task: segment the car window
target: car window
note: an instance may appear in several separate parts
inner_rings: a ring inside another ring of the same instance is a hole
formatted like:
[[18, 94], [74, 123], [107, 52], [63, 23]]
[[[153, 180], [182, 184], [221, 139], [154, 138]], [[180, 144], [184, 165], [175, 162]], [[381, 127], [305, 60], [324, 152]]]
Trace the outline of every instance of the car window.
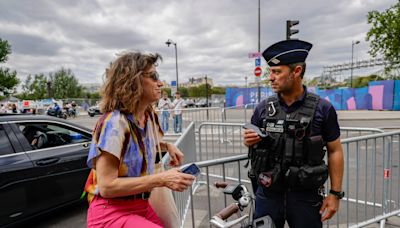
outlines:
[[18, 123], [17, 125], [33, 149], [39, 149], [48, 148], [65, 145], [78, 143], [87, 142], [91, 140], [90, 134], [78, 131], [72, 128], [66, 126], [49, 123]]
[[14, 153], [14, 150], [4, 128], [2, 124], [0, 124], [0, 155], [4, 155]]

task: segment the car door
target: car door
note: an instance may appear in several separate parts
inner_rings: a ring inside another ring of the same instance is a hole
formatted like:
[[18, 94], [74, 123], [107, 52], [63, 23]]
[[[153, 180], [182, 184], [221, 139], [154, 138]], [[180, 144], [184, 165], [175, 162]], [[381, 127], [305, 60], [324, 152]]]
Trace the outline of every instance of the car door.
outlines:
[[[50, 209], [79, 200], [84, 188], [85, 183], [90, 170], [87, 166], [86, 163], [91, 137], [90, 133], [81, 130], [73, 126], [58, 122], [47, 121], [35, 122], [18, 122], [14, 123], [13, 128], [18, 138], [22, 141], [27, 153], [33, 164], [35, 170], [39, 175], [35, 184], [41, 189], [35, 196], [40, 202], [43, 211]], [[30, 138], [28, 131], [34, 131], [34, 137], [44, 134], [46, 138], [40, 147], [34, 145], [34, 139]]]
[[35, 177], [35, 173], [33, 169], [33, 164], [22, 148], [10, 127], [7, 123], [0, 123], [0, 227], [19, 221], [35, 213], [36, 207], [30, 196], [32, 190], [30, 187], [34, 181]]

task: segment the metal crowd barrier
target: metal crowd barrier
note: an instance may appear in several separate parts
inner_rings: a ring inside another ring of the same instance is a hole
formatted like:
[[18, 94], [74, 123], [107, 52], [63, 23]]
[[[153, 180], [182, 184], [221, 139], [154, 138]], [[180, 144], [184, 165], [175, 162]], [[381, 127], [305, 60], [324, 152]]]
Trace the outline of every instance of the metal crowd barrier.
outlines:
[[[247, 147], [243, 143], [243, 123], [220, 123], [204, 122], [199, 125], [198, 130], [198, 139], [197, 143], [198, 151], [197, 157], [198, 161], [208, 160], [240, 154], [247, 154]], [[343, 127], [340, 127], [342, 139], [344, 138], [365, 135], [375, 134], [384, 132], [383, 130], [376, 128]]]
[[[344, 226], [362, 227], [380, 221], [383, 225], [386, 218], [400, 213], [400, 172], [399, 168], [400, 162], [399, 139], [400, 131], [384, 133], [380, 129], [372, 128], [354, 128], [346, 127], [341, 129], [341, 133], [344, 137], [356, 135], [362, 135], [342, 140], [345, 158], [345, 173], [343, 184], [346, 197], [342, 200], [341, 207], [337, 215], [324, 226]], [[208, 225], [210, 216], [227, 205], [227, 199], [223, 196], [222, 191], [209, 186], [213, 181], [220, 180], [249, 183], [247, 176], [247, 169], [243, 167], [247, 161], [247, 150], [242, 141], [242, 124], [236, 123], [201, 123], [195, 137], [195, 128], [192, 124], [188, 131], [183, 134], [176, 144], [185, 154], [186, 164], [195, 160], [202, 169], [202, 174], [195, 182], [192, 189], [183, 193], [176, 193], [175, 197], [182, 220], [182, 227], [195, 227]]]
[[341, 206], [337, 220], [344, 219], [347, 226], [356, 227], [363, 227], [378, 222], [380, 223], [380, 227], [384, 227], [386, 219], [395, 215], [400, 214], [400, 157], [400, 131], [393, 131], [384, 133], [350, 138], [342, 140], [343, 149], [344, 149], [345, 162], [344, 189], [347, 193], [347, 197]]
[[257, 103], [252, 103], [243, 105], [235, 106], [234, 106], [223, 108], [221, 114], [223, 123], [224, 122], [238, 122], [242, 123], [249, 122], [254, 109], [256, 108]]
[[182, 131], [189, 126], [190, 123], [193, 122], [197, 125], [201, 123], [206, 121], [209, 122], [222, 122], [221, 109], [221, 107], [208, 107], [204, 108], [189, 108], [179, 109], [157, 110], [157, 113], [159, 117], [160, 123], [161, 125], [162, 121], [162, 112], [167, 111], [169, 112], [169, 117], [168, 121], [169, 125], [168, 130], [165, 135], [171, 135], [175, 134], [174, 129], [174, 120], [173, 115], [175, 111], [182, 111]]

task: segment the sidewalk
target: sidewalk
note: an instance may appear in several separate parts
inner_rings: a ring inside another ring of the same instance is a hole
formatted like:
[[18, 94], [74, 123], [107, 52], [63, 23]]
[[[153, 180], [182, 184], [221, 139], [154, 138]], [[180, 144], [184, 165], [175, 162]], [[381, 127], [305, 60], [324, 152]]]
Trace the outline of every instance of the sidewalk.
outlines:
[[338, 110], [337, 112], [339, 121], [340, 120], [385, 120], [396, 119], [400, 119], [400, 111], [387, 111], [367, 110]]

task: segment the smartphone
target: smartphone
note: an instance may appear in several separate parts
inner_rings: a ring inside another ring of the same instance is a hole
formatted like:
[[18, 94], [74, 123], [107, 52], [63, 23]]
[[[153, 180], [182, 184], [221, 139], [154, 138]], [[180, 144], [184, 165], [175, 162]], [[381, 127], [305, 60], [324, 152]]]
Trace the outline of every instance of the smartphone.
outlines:
[[247, 124], [243, 125], [243, 128], [246, 129], [251, 129], [255, 131], [259, 136], [264, 138], [268, 136], [265, 132], [261, 131], [261, 129], [255, 125], [249, 123], [245, 123]]
[[194, 163], [190, 164], [190, 165], [186, 167], [181, 170], [183, 173], [192, 174], [190, 175], [198, 176], [200, 174], [200, 170], [198, 166]]

